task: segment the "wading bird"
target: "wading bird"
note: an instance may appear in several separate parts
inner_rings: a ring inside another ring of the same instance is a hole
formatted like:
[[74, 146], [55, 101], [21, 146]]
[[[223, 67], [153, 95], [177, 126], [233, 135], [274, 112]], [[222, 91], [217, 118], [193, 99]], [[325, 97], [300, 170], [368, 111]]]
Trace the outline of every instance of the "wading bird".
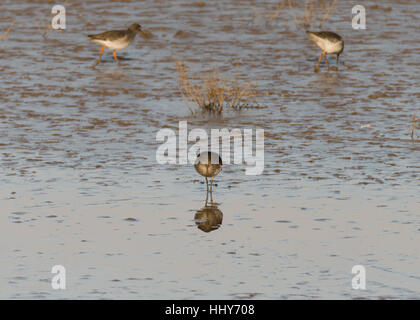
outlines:
[[133, 24], [126, 30], [115, 30], [104, 32], [99, 34], [91, 35], [87, 36], [94, 42], [102, 45], [99, 58], [92, 67], [94, 67], [101, 62], [102, 54], [104, 49], [107, 48], [113, 50], [113, 56], [120, 66], [121, 64], [116, 55], [116, 50], [124, 49], [126, 47], [132, 42], [135, 37], [137, 33], [141, 32], [141, 26], [138, 24]]
[[327, 54], [337, 54], [337, 70], [338, 66], [339, 55], [343, 52], [344, 46], [344, 42], [341, 37], [341, 36], [333, 32], [327, 31], [316, 32], [306, 31], [309, 36], [317, 45], [317, 46], [323, 50], [320, 56], [317, 64], [314, 69], [315, 73], [319, 71], [319, 66], [321, 62], [323, 56], [329, 70], [330, 69], [327, 59]]
[[210, 190], [210, 194], [212, 194], [212, 186], [214, 177], [218, 175], [222, 169], [222, 159], [217, 153], [211, 152], [205, 151], [207, 152], [202, 152], [198, 155], [194, 166], [197, 172], [201, 175], [205, 177], [206, 181], [207, 193], [209, 192], [209, 187], [208, 178], [211, 177]]

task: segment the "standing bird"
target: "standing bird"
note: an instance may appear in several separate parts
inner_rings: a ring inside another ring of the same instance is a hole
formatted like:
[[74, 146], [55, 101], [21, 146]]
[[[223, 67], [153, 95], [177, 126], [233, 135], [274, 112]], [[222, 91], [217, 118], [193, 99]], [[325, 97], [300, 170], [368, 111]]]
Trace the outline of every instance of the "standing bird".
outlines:
[[104, 49], [108, 48], [113, 50], [113, 56], [120, 66], [121, 64], [116, 55], [116, 51], [124, 48], [128, 46], [132, 42], [135, 37], [137, 33], [141, 32], [141, 26], [138, 24], [133, 24], [126, 30], [115, 30], [109, 31], [94, 35], [87, 35], [94, 42], [102, 45], [100, 52], [100, 56], [98, 60], [94, 64], [92, 67], [94, 67], [101, 62], [102, 54]]
[[209, 190], [208, 181], [208, 177], [211, 177], [210, 194], [212, 193], [213, 178], [219, 174], [222, 169], [222, 159], [217, 153], [211, 152], [206, 151], [199, 154], [194, 165], [197, 172], [201, 175], [205, 177], [206, 180], [207, 194]]
[[341, 37], [341, 36], [333, 32], [327, 31], [316, 32], [306, 31], [309, 36], [317, 45], [317, 46], [323, 50], [320, 56], [317, 64], [314, 69], [315, 73], [319, 71], [319, 66], [321, 62], [323, 56], [329, 70], [329, 65], [327, 59], [327, 54], [337, 54], [337, 68], [338, 66], [339, 55], [343, 52], [344, 46], [344, 42]]

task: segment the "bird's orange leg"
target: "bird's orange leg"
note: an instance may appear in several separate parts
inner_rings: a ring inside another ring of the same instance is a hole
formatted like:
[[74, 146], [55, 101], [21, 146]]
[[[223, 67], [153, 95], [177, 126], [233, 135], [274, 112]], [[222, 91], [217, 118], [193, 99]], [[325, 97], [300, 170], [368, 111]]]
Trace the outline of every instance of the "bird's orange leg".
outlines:
[[113, 54], [113, 56], [116, 61], [117, 61], [120, 66], [122, 66], [122, 65], [118, 59], [116, 55], [116, 51], [114, 49]]
[[103, 51], [106, 47], [107, 46], [102, 46], [100, 51], [100, 55], [98, 60], [94, 63], [92, 67], [94, 67], [101, 62], [101, 58], [103, 53]]
[[208, 203], [208, 191], [206, 194], [205, 207], [207, 207]]
[[324, 51], [323, 51], [320, 56], [318, 60], [318, 62], [314, 69], [315, 72], [318, 72], [319, 70], [319, 66], [322, 60], [323, 54], [324, 56]]
[[330, 69], [329, 64], [327, 60], [327, 55], [325, 54], [327, 54], [324, 50], [324, 59], [327, 65], [328, 69]]

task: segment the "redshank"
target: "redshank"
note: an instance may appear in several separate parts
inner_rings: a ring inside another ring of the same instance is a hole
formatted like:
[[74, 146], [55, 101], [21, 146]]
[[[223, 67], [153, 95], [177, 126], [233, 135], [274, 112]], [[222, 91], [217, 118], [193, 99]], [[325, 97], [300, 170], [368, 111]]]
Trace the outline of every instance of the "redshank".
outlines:
[[196, 159], [195, 166], [196, 171], [201, 175], [205, 177], [206, 180], [207, 194], [209, 190], [208, 182], [208, 178], [211, 177], [210, 190], [210, 195], [212, 192], [212, 186], [214, 177], [218, 175], [222, 169], [222, 159], [217, 153], [211, 152], [206, 151], [199, 154]]
[[319, 71], [319, 66], [321, 62], [323, 56], [329, 70], [330, 69], [327, 59], [327, 54], [336, 54], [337, 56], [336, 63], [338, 68], [339, 55], [343, 52], [344, 46], [344, 42], [341, 36], [335, 33], [330, 31], [326, 31], [316, 32], [306, 31], [310, 38], [316, 43], [318, 47], [322, 49], [322, 52], [319, 58], [318, 63], [314, 69], [315, 73]]
[[94, 67], [101, 62], [102, 54], [104, 49], [107, 48], [113, 50], [113, 56], [120, 66], [121, 64], [116, 55], [116, 50], [124, 49], [126, 47], [132, 42], [135, 37], [137, 33], [141, 32], [141, 26], [138, 24], [133, 24], [126, 30], [114, 30], [105, 32], [98, 34], [87, 36], [94, 42], [102, 45], [99, 58], [92, 67]]

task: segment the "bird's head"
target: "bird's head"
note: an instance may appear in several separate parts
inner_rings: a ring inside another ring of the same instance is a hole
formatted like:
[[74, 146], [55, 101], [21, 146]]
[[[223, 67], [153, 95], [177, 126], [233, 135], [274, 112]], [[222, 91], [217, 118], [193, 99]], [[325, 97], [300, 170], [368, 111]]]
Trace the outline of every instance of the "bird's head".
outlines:
[[136, 24], [132, 24], [131, 26], [130, 24], [129, 30], [130, 30], [134, 32], [140, 32], [142, 31], [141, 26], [142, 25]]

